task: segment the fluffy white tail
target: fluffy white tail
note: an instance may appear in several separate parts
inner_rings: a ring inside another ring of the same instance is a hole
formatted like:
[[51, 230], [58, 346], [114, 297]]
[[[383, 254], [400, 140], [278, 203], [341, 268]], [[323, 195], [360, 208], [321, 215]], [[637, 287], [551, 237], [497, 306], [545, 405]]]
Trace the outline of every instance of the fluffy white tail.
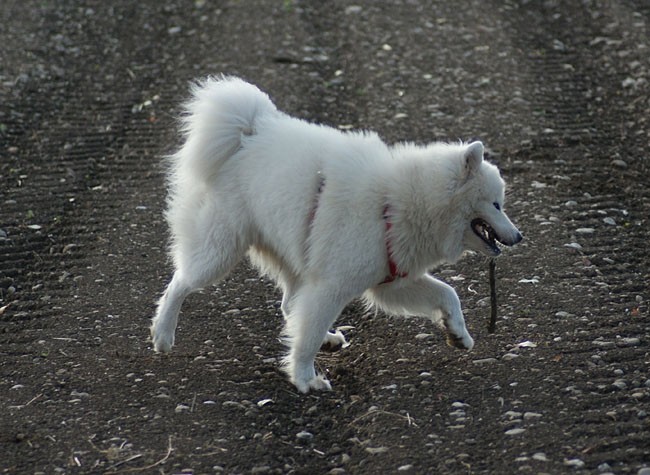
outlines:
[[277, 109], [267, 95], [254, 86], [238, 78], [221, 76], [217, 78], [209, 78], [195, 85], [192, 89], [192, 98], [186, 105], [183, 120], [183, 131], [185, 135], [185, 142], [179, 151], [171, 157], [171, 165], [170, 176], [172, 187], [178, 191], [186, 186], [190, 188], [211, 182], [210, 178], [216, 176], [220, 167], [240, 148], [242, 136], [254, 134], [256, 118], [267, 113], [276, 113]]

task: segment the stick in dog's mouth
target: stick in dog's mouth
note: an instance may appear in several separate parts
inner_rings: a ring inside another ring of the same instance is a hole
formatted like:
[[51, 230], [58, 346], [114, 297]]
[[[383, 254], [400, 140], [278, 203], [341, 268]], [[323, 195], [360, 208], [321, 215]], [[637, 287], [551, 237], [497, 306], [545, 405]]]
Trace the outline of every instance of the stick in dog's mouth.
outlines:
[[485, 242], [493, 251], [497, 255], [501, 253], [501, 251], [496, 241], [500, 241], [494, 229], [483, 218], [477, 218], [471, 221], [471, 225], [473, 232]]

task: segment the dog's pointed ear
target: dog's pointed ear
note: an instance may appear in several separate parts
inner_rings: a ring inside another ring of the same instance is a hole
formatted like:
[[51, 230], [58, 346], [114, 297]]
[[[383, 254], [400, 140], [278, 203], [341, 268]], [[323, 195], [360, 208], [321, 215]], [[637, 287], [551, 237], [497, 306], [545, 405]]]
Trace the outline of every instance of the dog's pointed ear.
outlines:
[[471, 177], [479, 168], [483, 160], [484, 147], [481, 141], [476, 141], [469, 144], [465, 150], [463, 157], [465, 174], [467, 178]]

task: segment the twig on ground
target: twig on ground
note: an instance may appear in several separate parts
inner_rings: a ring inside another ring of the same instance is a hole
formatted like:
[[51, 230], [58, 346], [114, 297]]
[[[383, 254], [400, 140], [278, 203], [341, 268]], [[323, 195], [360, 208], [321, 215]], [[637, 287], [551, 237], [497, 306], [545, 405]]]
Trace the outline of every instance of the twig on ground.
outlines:
[[[170, 435], [168, 439], [168, 446], [167, 451], [164, 457], [156, 462], [152, 464], [142, 467], [137, 467], [120, 470], [119, 471], [111, 470], [117, 466], [115, 464], [109, 471], [105, 472], [105, 475], [112, 475], [124, 473], [130, 473], [147, 471], [157, 466], [162, 464], [167, 461], [171, 454], [173, 450], [172, 443], [172, 436]], [[142, 455], [137, 455], [132, 457], [127, 460], [132, 460], [141, 456]], [[125, 461], [120, 463], [127, 462]]]
[[43, 394], [42, 393], [37, 395], [31, 399], [26, 403], [22, 405], [9, 406], [9, 409], [22, 409], [28, 406], [43, 396]]
[[488, 326], [488, 333], [494, 333], [496, 329], [497, 311], [497, 303], [496, 280], [496, 262], [493, 257], [489, 262], [489, 275], [490, 295], [491, 307], [490, 318]]
[[388, 415], [402, 419], [406, 421], [409, 426], [418, 427], [414, 420], [408, 413], [404, 416], [400, 414], [395, 413], [378, 409], [372, 409], [353, 420], [350, 424], [354, 424], [363, 419], [369, 416], [374, 415]]

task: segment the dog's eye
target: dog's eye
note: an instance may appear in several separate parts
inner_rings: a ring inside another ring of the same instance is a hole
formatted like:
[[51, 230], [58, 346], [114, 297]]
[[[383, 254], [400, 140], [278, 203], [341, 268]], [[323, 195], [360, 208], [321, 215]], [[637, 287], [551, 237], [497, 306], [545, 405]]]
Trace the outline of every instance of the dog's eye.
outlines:
[[500, 211], [501, 209], [501, 207], [499, 203], [498, 202], [494, 202], [493, 204], [496, 209]]

